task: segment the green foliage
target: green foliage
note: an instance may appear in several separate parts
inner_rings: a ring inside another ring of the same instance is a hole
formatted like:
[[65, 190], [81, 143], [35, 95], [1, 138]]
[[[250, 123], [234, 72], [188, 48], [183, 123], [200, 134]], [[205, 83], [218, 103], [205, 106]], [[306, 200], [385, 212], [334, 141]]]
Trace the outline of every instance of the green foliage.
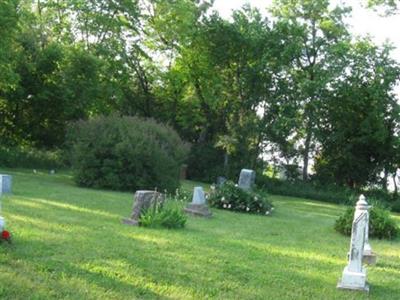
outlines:
[[340, 186], [332, 184], [323, 184], [317, 180], [308, 181], [294, 180], [283, 180], [262, 175], [258, 175], [256, 178], [257, 185], [261, 187], [271, 194], [298, 197], [339, 204], [347, 204], [352, 205], [356, 203], [357, 197], [360, 193], [366, 195], [368, 199], [380, 206], [390, 207], [397, 203], [398, 196], [390, 192], [379, 189], [357, 190], [344, 186]]
[[256, 191], [247, 191], [240, 188], [231, 181], [226, 181], [223, 185], [219, 187], [215, 190], [211, 192], [208, 199], [208, 203], [212, 206], [217, 208], [224, 209], [241, 212], [251, 213], [255, 214], [268, 215], [273, 211], [273, 207], [266, 194]]
[[398, 161], [397, 155], [398, 151], [397, 146], [398, 140], [396, 133], [400, 120], [400, 107], [389, 91], [400, 78], [400, 67], [390, 56], [387, 46], [380, 49], [365, 40], [356, 43], [348, 55], [348, 62], [354, 72], [349, 73], [345, 77], [331, 83], [332, 88], [337, 91], [334, 95], [330, 96], [321, 108], [320, 138], [322, 147], [316, 158], [315, 171], [322, 182], [334, 182], [340, 185], [346, 185], [359, 188], [371, 183], [379, 182], [379, 175], [383, 170], [395, 172]]
[[400, 199], [397, 200], [391, 204], [391, 210], [394, 212], [400, 213]]
[[155, 189], [173, 191], [179, 186], [179, 172], [188, 150], [188, 146], [183, 142], [175, 131], [169, 127], [160, 124], [152, 120], [135, 117], [119, 117], [115, 115], [107, 117], [100, 117], [87, 121], [80, 121], [71, 125], [67, 138], [70, 149], [72, 165], [75, 172], [75, 181], [82, 186], [107, 188], [121, 190]]
[[15, 54], [18, 47], [15, 41], [16, 31], [19, 17], [18, 12], [18, 8], [19, 0], [2, 0], [0, 3], [0, 34], [1, 38], [0, 49], [0, 112], [2, 109], [2, 93], [5, 91], [14, 89], [18, 80], [18, 76], [15, 71]]
[[24, 168], [47, 169], [58, 169], [63, 168], [67, 166], [67, 162], [64, 157], [64, 153], [60, 150], [56, 150], [50, 151], [40, 150], [28, 147], [0, 147], [0, 167], [17, 168]]
[[214, 148], [212, 144], [194, 144], [191, 148], [188, 158], [188, 163], [187, 174], [188, 178], [192, 180], [196, 180], [210, 183], [215, 181], [217, 177], [224, 174], [223, 159], [223, 155], [222, 151]]
[[265, 176], [257, 176], [256, 178], [257, 184], [271, 194], [290, 196], [310, 199], [338, 204], [341, 203], [345, 204], [353, 203], [356, 196], [355, 192], [345, 187], [340, 187], [333, 185], [327, 185], [329, 184], [322, 185], [315, 182], [306, 182], [298, 180], [292, 181], [282, 180], [274, 178], [270, 178]]
[[143, 211], [140, 217], [139, 224], [145, 227], [151, 227], [155, 228], [160, 227], [164, 227], [170, 229], [174, 229], [183, 228], [187, 222], [187, 218], [185, 212], [184, 214], [182, 203], [178, 194], [176, 197], [171, 198], [167, 199], [164, 203], [158, 202], [154, 202], [147, 210]]
[[379, 8], [381, 7], [385, 9], [385, 14], [389, 16], [389, 15], [393, 15], [399, 13], [399, 10], [400, 4], [399, 0], [367, 0], [367, 4], [369, 8], [375, 8], [373, 9]]
[[[277, 124], [273, 125], [272, 137], [286, 159], [303, 159], [303, 181], [308, 179], [308, 166], [310, 154], [315, 150], [318, 139], [319, 119], [319, 109], [329, 94], [331, 81], [341, 77], [347, 65], [343, 63], [343, 58], [350, 44], [350, 36], [344, 21], [350, 10], [347, 6], [337, 7], [331, 6], [328, 0], [281, 0], [274, 1], [271, 11], [276, 20], [275, 30], [277, 35], [281, 36], [282, 41], [277, 42], [285, 44], [280, 57], [289, 59], [289, 63], [283, 69], [284, 74], [283, 79], [286, 83], [278, 85], [281, 91], [280, 97], [285, 106], [276, 109], [280, 114]], [[305, 146], [297, 147], [293, 146], [300, 142]], [[283, 133], [284, 137], [279, 135]]]
[[[390, 216], [389, 211], [379, 207], [374, 206], [370, 209], [369, 232], [369, 237], [373, 238], [384, 239], [395, 239], [399, 232], [399, 229], [394, 219]], [[335, 230], [345, 235], [350, 236], [352, 229], [352, 224], [354, 216], [355, 208], [353, 207], [349, 207], [342, 216], [337, 219], [334, 226]]]
[[[399, 166], [399, 141], [400, 111], [395, 90], [399, 77], [399, 66], [391, 58], [391, 47], [377, 47], [371, 41], [353, 39], [345, 22], [350, 10], [345, 4], [335, 5], [327, 0], [275, 0], [270, 8], [271, 18], [265, 18], [261, 12], [247, 4], [232, 13], [232, 18], [228, 20], [211, 11], [214, 2], [209, 0], [143, 1], [53, 1], [3, 0], [0, 5], [0, 138], [2, 146], [15, 147], [26, 145], [43, 149], [58, 149], [64, 146], [66, 127], [69, 122], [114, 113], [154, 118], [173, 127], [184, 140], [193, 144], [189, 162], [188, 174], [190, 178], [213, 182], [217, 176], [236, 177], [239, 170], [245, 166], [257, 170], [263, 165], [259, 158], [265, 155], [288, 165], [303, 165], [303, 179], [307, 181], [308, 160], [314, 160], [320, 183], [361, 188], [379, 183], [381, 171], [391, 176]], [[390, 7], [398, 7], [398, 0], [364, 0], [373, 4], [386, 4]]]

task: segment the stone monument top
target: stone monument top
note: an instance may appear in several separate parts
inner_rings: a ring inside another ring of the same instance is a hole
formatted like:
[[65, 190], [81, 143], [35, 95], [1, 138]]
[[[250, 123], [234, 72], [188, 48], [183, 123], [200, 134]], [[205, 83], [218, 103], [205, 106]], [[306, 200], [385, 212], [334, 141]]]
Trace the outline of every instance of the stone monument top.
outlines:
[[356, 210], [358, 210], [363, 211], [368, 210], [369, 206], [364, 195], [362, 193], [359, 197], [359, 199], [356, 204]]

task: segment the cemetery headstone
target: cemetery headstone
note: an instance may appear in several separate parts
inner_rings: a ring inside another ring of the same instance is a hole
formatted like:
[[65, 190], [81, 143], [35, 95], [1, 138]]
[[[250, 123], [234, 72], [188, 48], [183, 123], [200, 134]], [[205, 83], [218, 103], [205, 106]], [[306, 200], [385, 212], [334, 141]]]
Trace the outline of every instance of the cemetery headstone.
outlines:
[[0, 232], [2, 232], [5, 226], [5, 221], [3, 217], [1, 215], [1, 202], [2, 198], [1, 200], [2, 194], [2, 176], [0, 176]]
[[165, 195], [155, 191], [141, 190], [135, 192], [132, 211], [130, 218], [123, 219], [123, 223], [134, 226], [138, 226], [141, 213], [152, 205], [156, 203], [161, 203], [165, 201]]
[[195, 187], [194, 189], [192, 201], [184, 210], [187, 213], [198, 216], [207, 217], [211, 217], [212, 214], [208, 207], [207, 203], [206, 202], [205, 194], [202, 187]]
[[254, 170], [246, 169], [242, 169], [240, 173], [238, 184], [239, 187], [245, 190], [249, 190], [254, 186], [255, 182], [255, 172]]
[[4, 218], [0, 216], [0, 232], [2, 232], [4, 230], [5, 226], [5, 219]]
[[366, 227], [368, 227], [368, 204], [365, 200], [365, 197], [360, 197], [357, 203], [352, 226], [352, 230], [350, 248], [350, 253], [348, 259], [348, 265], [344, 269], [341, 280], [339, 282], [337, 287], [341, 289], [358, 290], [369, 292], [369, 286], [367, 282], [367, 273], [365, 268], [363, 265], [363, 256], [366, 234]]
[[4, 194], [8, 194], [12, 193], [12, 176], [10, 175], [4, 174], [0, 174], [1, 179], [2, 182], [0, 188], [2, 193]]
[[[371, 246], [369, 242], [369, 210], [371, 207], [372, 206], [368, 206], [367, 211], [367, 223], [365, 237], [365, 242], [363, 254], [363, 261], [368, 264], [373, 265], [371, 264], [376, 264], [377, 258], [376, 254], [373, 251]], [[360, 198], [367, 202], [363, 194], [362, 196], [361, 194]]]
[[216, 183], [218, 187], [222, 186], [227, 180], [228, 179], [222, 176], [218, 176], [217, 178], [217, 182]]

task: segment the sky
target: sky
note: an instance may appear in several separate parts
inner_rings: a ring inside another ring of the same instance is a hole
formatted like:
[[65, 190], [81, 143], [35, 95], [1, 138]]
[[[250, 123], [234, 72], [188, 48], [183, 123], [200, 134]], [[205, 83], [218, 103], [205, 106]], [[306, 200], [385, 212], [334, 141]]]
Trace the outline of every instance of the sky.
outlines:
[[[363, 7], [368, 0], [346, 0], [345, 5], [353, 7], [352, 16], [346, 21], [350, 26], [350, 31], [355, 35], [365, 36], [366, 35], [370, 35], [373, 41], [379, 45], [386, 41], [390, 41], [396, 49], [393, 52], [392, 56], [398, 61], [400, 61], [400, 15], [397, 15], [385, 17], [370, 9]], [[246, 3], [249, 3], [251, 6], [259, 8], [261, 12], [267, 12], [266, 7], [270, 6], [273, 0], [215, 0], [214, 7], [222, 17], [229, 18], [231, 14], [231, 9], [238, 9]], [[337, 0], [333, 0], [331, 4], [337, 4], [342, 1]]]

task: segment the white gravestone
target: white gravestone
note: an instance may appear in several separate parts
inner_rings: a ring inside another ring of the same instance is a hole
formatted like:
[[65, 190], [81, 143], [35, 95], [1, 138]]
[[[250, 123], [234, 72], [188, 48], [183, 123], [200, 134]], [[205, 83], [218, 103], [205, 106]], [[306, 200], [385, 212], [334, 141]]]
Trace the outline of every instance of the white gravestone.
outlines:
[[8, 194], [12, 192], [12, 176], [10, 175], [4, 174], [0, 174], [0, 176], [2, 180], [2, 182], [0, 186], [1, 192], [4, 194]]
[[207, 217], [211, 217], [212, 214], [207, 205], [206, 202], [205, 194], [202, 187], [195, 187], [194, 189], [192, 201], [184, 210], [185, 212], [193, 215]]
[[0, 232], [4, 230], [5, 226], [5, 219], [4, 218], [0, 216]]
[[[372, 206], [368, 206], [367, 211], [367, 222], [365, 238], [365, 242], [363, 254], [363, 259], [365, 263], [370, 264], [375, 264], [377, 259], [376, 255], [373, 251], [371, 246], [369, 242], [369, 210], [371, 207]], [[364, 196], [365, 195], [361, 195], [359, 199], [364, 201], [367, 202]]]
[[1, 217], [1, 205], [2, 189], [2, 176], [0, 176], [0, 231], [3, 231], [5, 226], [5, 221], [3, 217]]
[[363, 257], [366, 234], [366, 228], [368, 225], [368, 203], [366, 202], [364, 197], [361, 197], [357, 203], [352, 226], [352, 230], [350, 248], [350, 254], [348, 260], [348, 265], [344, 269], [341, 279], [337, 287], [343, 289], [369, 291], [369, 287], [367, 281], [367, 273], [365, 267], [363, 267]]
[[193, 194], [192, 203], [198, 205], [204, 205], [206, 201], [205, 199], [205, 195], [202, 187], [195, 187], [194, 190]]
[[242, 169], [240, 173], [238, 184], [239, 187], [245, 190], [250, 190], [253, 186], [255, 183], [255, 172], [254, 170], [246, 169]]

